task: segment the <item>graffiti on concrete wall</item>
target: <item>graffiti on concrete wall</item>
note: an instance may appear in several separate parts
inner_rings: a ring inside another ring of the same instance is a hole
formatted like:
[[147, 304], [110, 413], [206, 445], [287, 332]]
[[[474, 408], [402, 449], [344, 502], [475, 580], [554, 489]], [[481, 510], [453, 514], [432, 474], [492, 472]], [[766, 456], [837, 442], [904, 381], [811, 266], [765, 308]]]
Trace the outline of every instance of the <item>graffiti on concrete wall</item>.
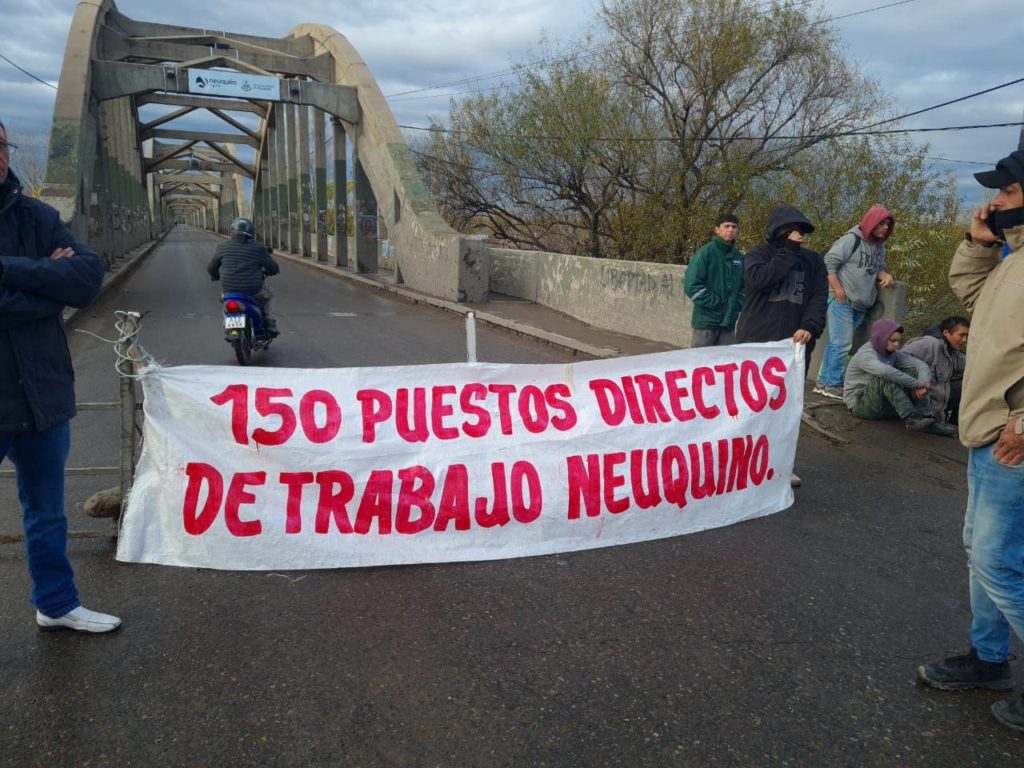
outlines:
[[602, 267], [600, 280], [602, 287], [632, 295], [658, 295], [670, 298], [675, 296], [677, 279], [671, 274], [667, 272], [655, 274], [647, 270], [626, 270], [613, 267]]
[[376, 239], [378, 235], [378, 221], [377, 216], [367, 214], [358, 216], [358, 227], [363, 238], [370, 239]]

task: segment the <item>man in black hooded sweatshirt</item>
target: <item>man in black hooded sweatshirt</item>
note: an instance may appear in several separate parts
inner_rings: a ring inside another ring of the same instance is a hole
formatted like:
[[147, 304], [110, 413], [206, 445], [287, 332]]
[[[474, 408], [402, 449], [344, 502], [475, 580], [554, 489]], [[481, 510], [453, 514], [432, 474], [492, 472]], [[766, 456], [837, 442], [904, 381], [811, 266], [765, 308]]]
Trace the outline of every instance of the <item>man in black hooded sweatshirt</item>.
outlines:
[[779, 341], [788, 338], [806, 345], [806, 359], [810, 357], [815, 341], [825, 328], [828, 294], [827, 271], [820, 253], [802, 247], [804, 236], [812, 232], [814, 227], [801, 211], [791, 206], [777, 206], [770, 211], [766, 240], [752, 249], [746, 256], [744, 271], [746, 301], [736, 327], [736, 343]]
[[[825, 329], [828, 294], [827, 271], [820, 253], [801, 247], [805, 235], [813, 232], [814, 227], [802, 212], [791, 206], [779, 206], [770, 210], [766, 241], [757, 245], [747, 254], [744, 267], [745, 303], [736, 326], [736, 343], [776, 341], [789, 338], [806, 346], [805, 360], [809, 360], [815, 342]], [[793, 473], [790, 481], [793, 488], [801, 485], [801, 479]]]

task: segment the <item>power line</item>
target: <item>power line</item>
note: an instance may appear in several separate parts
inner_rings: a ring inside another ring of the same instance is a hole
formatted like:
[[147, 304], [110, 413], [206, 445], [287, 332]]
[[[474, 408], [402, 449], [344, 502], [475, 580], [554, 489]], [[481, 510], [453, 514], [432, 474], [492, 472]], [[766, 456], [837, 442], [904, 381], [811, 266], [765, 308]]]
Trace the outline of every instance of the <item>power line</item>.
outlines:
[[0, 54], [0, 57], [5, 61], [26, 75], [39, 82], [55, 90], [57, 89], [57, 87], [26, 70], [2, 54]]
[[817, 22], [811, 23], [811, 26], [832, 21], [837, 21], [873, 12], [907, 4], [917, 0], [898, 0], [898, 1], [875, 7], [834, 17]]
[[987, 167], [995, 165], [995, 161], [980, 161], [962, 160], [938, 156], [922, 155], [921, 157], [924, 159], [958, 164]]
[[881, 125], [901, 120], [960, 102], [1017, 84], [1024, 82], [1024, 78], [1020, 78], [1015, 80], [995, 86], [954, 99], [918, 110], [864, 126], [863, 129], [869, 129]]
[[[819, 134], [806, 134], [771, 136], [739, 136], [733, 137], [727, 141], [747, 141], [824, 140], [832, 138], [935, 132], [947, 132], [1018, 126], [1024, 125], [1021, 121], [1011, 122], [925, 128], [911, 128], [876, 130], [855, 129]], [[619, 142], [642, 143], [676, 142], [679, 138], [670, 136], [656, 137], [593, 137], [589, 141], [602, 142]], [[451, 134], [465, 134], [471, 131], [434, 127], [424, 127], [398, 124], [399, 128], [418, 131]], [[565, 136], [552, 136], [509, 134], [496, 134], [489, 134], [494, 138], [527, 138], [531, 140], [542, 141], [546, 140], [557, 141], [563, 140]], [[721, 144], [728, 140], [709, 138], [698, 143]]]
[[[427, 160], [432, 160], [447, 166], [481, 173], [506, 179], [513, 179], [545, 185], [551, 182], [536, 176], [530, 176], [504, 169], [477, 166], [448, 159], [409, 147], [409, 151], [413, 154]], [[890, 152], [896, 155], [908, 158], [920, 157], [926, 159], [979, 166], [992, 166], [995, 162], [969, 161], [904, 152]], [[632, 174], [630, 178], [637, 181], [644, 179], [649, 179], [665, 175], [667, 170], [661, 168]], [[596, 182], [601, 182], [613, 179], [623, 178], [621, 174], [608, 173], [590, 177], [587, 181]], [[717, 159], [705, 164], [704, 169], [728, 165], [728, 159]]]

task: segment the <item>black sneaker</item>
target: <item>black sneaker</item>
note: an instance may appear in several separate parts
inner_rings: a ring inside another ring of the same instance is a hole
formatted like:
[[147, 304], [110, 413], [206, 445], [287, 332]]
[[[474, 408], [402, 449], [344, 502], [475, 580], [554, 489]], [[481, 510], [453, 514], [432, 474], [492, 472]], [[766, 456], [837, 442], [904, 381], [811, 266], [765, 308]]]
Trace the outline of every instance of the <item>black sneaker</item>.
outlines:
[[922, 431], [936, 423], [936, 419], [929, 417], [924, 417], [910, 416], [903, 420], [907, 429], [911, 431]]
[[942, 436], [951, 437], [959, 437], [958, 427], [954, 425], [937, 421], [924, 429], [925, 432]]
[[973, 646], [967, 654], [948, 658], [940, 662], [919, 666], [917, 670], [918, 679], [929, 686], [944, 690], [984, 689], [998, 691], [1008, 691], [1013, 689], [1014, 685], [1009, 662], [995, 663], [987, 662], [979, 658]]
[[994, 703], [991, 708], [993, 714], [999, 722], [1008, 727], [1017, 731], [1024, 732], [1024, 694]]

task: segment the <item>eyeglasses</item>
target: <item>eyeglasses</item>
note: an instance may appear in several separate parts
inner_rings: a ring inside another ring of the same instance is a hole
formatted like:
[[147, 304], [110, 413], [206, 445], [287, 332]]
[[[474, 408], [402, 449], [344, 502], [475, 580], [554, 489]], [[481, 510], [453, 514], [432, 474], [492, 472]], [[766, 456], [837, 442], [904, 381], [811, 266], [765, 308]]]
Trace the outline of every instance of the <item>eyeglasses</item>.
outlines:
[[17, 149], [17, 145], [6, 142], [0, 142], [0, 153], [6, 152], [9, 156], [13, 156]]

